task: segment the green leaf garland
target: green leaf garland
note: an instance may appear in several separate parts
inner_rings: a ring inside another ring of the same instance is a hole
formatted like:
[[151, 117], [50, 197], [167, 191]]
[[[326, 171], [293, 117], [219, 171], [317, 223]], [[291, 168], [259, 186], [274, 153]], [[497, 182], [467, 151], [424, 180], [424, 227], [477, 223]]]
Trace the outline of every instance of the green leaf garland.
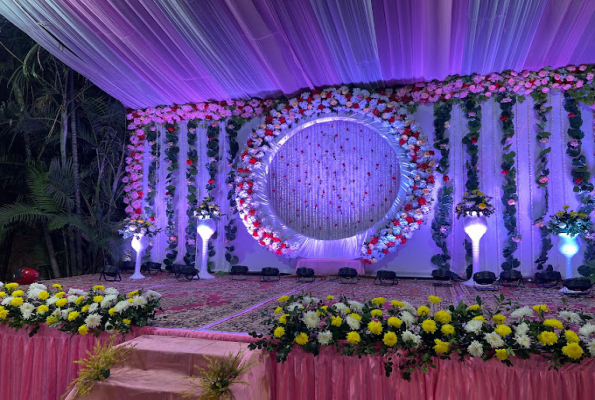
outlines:
[[[207, 197], [214, 198], [214, 194], [213, 192], [216, 188], [216, 178], [218, 169], [217, 166], [220, 159], [219, 151], [220, 151], [219, 141], [220, 127], [216, 121], [207, 125], [207, 135], [208, 139], [207, 146], [207, 156], [210, 160], [206, 165], [209, 176], [209, 179], [206, 186], [206, 190], [208, 191]], [[216, 231], [208, 242], [208, 257], [211, 258], [216, 255], [216, 250], [213, 242], [218, 238], [218, 232]], [[210, 260], [208, 264], [209, 269], [212, 270], [213, 264]]]
[[186, 160], [187, 166], [186, 176], [188, 189], [186, 214], [188, 218], [188, 224], [185, 229], [185, 242], [186, 252], [184, 258], [185, 264], [190, 267], [194, 266], [196, 258], [197, 223], [194, 211], [198, 203], [197, 194], [196, 178], [198, 173], [198, 155], [196, 147], [197, 137], [196, 130], [198, 126], [197, 120], [190, 120], [187, 126], [187, 138], [188, 148]]
[[227, 123], [226, 130], [228, 141], [228, 164], [232, 167], [227, 177], [226, 182], [230, 189], [227, 196], [229, 207], [228, 223], [224, 227], [226, 243], [225, 247], [226, 251], [225, 258], [228, 263], [232, 266], [239, 263], [239, 257], [234, 255], [235, 247], [233, 243], [237, 235], [237, 229], [235, 216], [238, 212], [235, 197], [235, 192], [236, 186], [235, 182], [236, 158], [239, 151], [239, 145], [237, 139], [238, 132], [245, 121], [242, 117], [235, 117]]
[[176, 186], [176, 173], [179, 168], [178, 159], [179, 154], [178, 137], [179, 125], [175, 122], [164, 124], [166, 135], [166, 145], [165, 152], [167, 161], [169, 165], [167, 169], [168, 171], [166, 182], [166, 191], [165, 195], [167, 224], [165, 231], [167, 238], [168, 247], [166, 249], [166, 257], [163, 262], [167, 267], [171, 267], [175, 262], [178, 252], [178, 241], [175, 216], [175, 206], [174, 201]]
[[[145, 127], [146, 137], [147, 143], [150, 147], [150, 161], [149, 166], [147, 191], [144, 195], [145, 200], [144, 215], [146, 219], [154, 223], [156, 214], [155, 207], [156, 186], [158, 179], [157, 180], [158, 163], [160, 151], [160, 146], [157, 129], [154, 123], [153, 123]], [[152, 241], [149, 241], [149, 244], [143, 255], [143, 262], [150, 261], [151, 250], [153, 246]]]

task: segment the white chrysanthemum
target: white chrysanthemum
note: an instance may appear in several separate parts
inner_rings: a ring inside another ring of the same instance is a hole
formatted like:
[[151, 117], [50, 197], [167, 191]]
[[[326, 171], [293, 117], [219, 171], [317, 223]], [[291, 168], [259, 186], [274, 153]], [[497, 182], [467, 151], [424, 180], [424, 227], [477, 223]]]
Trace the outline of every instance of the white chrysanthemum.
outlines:
[[409, 302], [403, 301], [404, 306], [400, 308], [405, 311], [406, 311], [411, 314], [415, 314], [417, 312], [416, 308], [412, 306]]
[[309, 329], [317, 329], [320, 323], [320, 318], [317, 312], [315, 311], [306, 311], [308, 312], [304, 313], [302, 319], [308, 328]]
[[316, 297], [311, 297], [311, 304], [316, 304], [320, 302], [320, 299]]
[[594, 339], [590, 341], [587, 346], [588, 348], [588, 350], [592, 357], [595, 357], [595, 339]]
[[[42, 291], [47, 290], [47, 286], [44, 285], [39, 283], [33, 283], [29, 286], [29, 290], [37, 290]], [[3, 286], [1, 285], [0, 285], [1, 288]]]
[[157, 292], [152, 290], [148, 290], [145, 294], [148, 299], [158, 299], [162, 297], [162, 295], [161, 294]]
[[495, 332], [494, 332], [489, 333], [484, 335], [485, 340], [489, 343], [492, 348], [498, 348], [503, 347], [505, 343], [504, 342], [499, 334]]
[[51, 296], [53, 297], [48, 298], [46, 302], [47, 306], [55, 304], [59, 299], [59, 298], [55, 296]]
[[10, 305], [10, 304], [14, 298], [15, 297], [9, 296], [2, 300], [1, 305], [4, 306]]
[[67, 299], [68, 303], [75, 303], [78, 297], [79, 296], [74, 295], [71, 295], [67, 296]]
[[408, 328], [415, 323], [415, 317], [408, 311], [402, 311], [399, 316], [400, 319], [405, 323]]
[[360, 312], [364, 309], [363, 308], [364, 305], [360, 302], [352, 300], [353, 301], [348, 301], [349, 306], [351, 309], [352, 310], [356, 312]]
[[350, 316], [349, 315], [346, 319], [346, 322], [352, 330], [359, 330], [361, 325], [360, 321]]
[[106, 288], [104, 292], [106, 296], [107, 295], [112, 295], [116, 296], [119, 295], [119, 291], [115, 288], [113, 287], [108, 287], [110, 288]]
[[595, 333], [595, 325], [593, 325], [589, 323], [588, 323], [584, 325], [579, 329], [579, 333], [581, 336], [588, 337]]
[[318, 335], [317, 339], [320, 344], [324, 345], [328, 345], [332, 339], [332, 333], [328, 330], [321, 332]]
[[90, 328], [94, 328], [98, 327], [101, 323], [102, 317], [98, 314], [89, 314], [85, 320], [85, 324]]
[[0, 289], [4, 287], [4, 283], [2, 282], [0, 282]]
[[115, 312], [120, 313], [124, 311], [129, 308], [130, 304], [129, 302], [124, 300], [119, 302], [114, 306]]
[[478, 341], [474, 339], [468, 347], [468, 350], [469, 354], [473, 357], [481, 357], [483, 354], [483, 348], [482, 344]]
[[23, 319], [28, 320], [30, 319], [34, 310], [35, 310], [35, 306], [30, 303], [23, 303], [19, 308], [23, 317]]
[[88, 294], [84, 291], [79, 289], [70, 288], [68, 292], [69, 295], [81, 296], [85, 296]]
[[529, 326], [524, 322], [523, 322], [516, 327], [515, 330], [518, 335], [525, 335], [529, 330]]
[[334, 303], [333, 307], [342, 314], [346, 314], [346, 311], [348, 307], [343, 303], [340, 302], [335, 304]]
[[42, 290], [41, 289], [33, 288], [29, 288], [29, 289], [27, 292], [27, 297], [31, 299], [38, 299], [39, 295], [39, 292], [40, 294]]
[[143, 296], [134, 296], [133, 299], [132, 304], [134, 307], [138, 307], [145, 306], [147, 303], [147, 299]]
[[473, 333], [477, 333], [481, 330], [483, 323], [482, 321], [478, 320], [471, 320], [466, 324], [464, 328], [466, 332]]
[[567, 311], [561, 311], [559, 314], [561, 318], [569, 322], [575, 323], [579, 323], [581, 320], [580, 315], [579, 317], [578, 313]]
[[306, 304], [310, 304], [312, 302], [312, 298], [309, 296], [304, 296], [302, 300], [303, 303]]
[[106, 295], [103, 299], [100, 304], [102, 308], [110, 308], [113, 302], [115, 302], [117, 299], [117, 295], [112, 294], [110, 295]]
[[303, 309], [303, 305], [298, 303], [296, 303], [294, 302], [288, 306], [288, 310], [289, 312], [293, 312], [296, 308], [299, 309]]
[[68, 309], [61, 310], [60, 314], [60, 318], [66, 320], [68, 319], [68, 315], [73, 311], [73, 308], [66, 308]]
[[92, 304], [91, 304], [88, 310], [89, 315], [90, 314], [95, 312], [99, 308], [99, 304], [98, 303], [94, 303]]
[[516, 334], [514, 337], [515, 342], [522, 348], [527, 349], [531, 348], [531, 340], [529, 336], [524, 334]]
[[518, 309], [512, 312], [510, 316], [512, 318], [521, 318], [527, 316], [532, 316], [534, 315], [534, 311], [530, 308], [528, 306], [524, 306], [524, 307]]
[[409, 342], [413, 342], [415, 348], [416, 347], [417, 347], [421, 341], [421, 337], [407, 330], [402, 334], [401, 338], [405, 343]]

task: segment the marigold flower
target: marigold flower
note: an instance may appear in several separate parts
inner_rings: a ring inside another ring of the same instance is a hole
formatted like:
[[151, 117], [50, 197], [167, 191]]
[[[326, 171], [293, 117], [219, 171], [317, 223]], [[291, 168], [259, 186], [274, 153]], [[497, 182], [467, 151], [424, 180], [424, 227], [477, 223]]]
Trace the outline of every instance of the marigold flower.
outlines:
[[279, 298], [278, 299], [277, 301], [281, 303], [281, 302], [285, 302], [289, 300], [289, 296], [285, 295], [286, 296], [283, 296]]
[[24, 292], [21, 290], [17, 290], [12, 293], [12, 296], [16, 297], [20, 297], [24, 296]]
[[80, 305], [80, 303], [82, 303], [85, 299], [85, 297], [84, 296], [80, 296], [75, 300], [75, 304]]
[[87, 335], [89, 329], [87, 325], [81, 325], [78, 329], [78, 333], [81, 335]]
[[356, 344], [360, 342], [361, 340], [361, 338], [358, 332], [351, 331], [347, 333], [347, 341], [352, 344]]
[[60, 299], [64, 297], [65, 296], [65, 292], [62, 291], [57, 293], [56, 292], [55, 297]]
[[435, 321], [431, 319], [427, 319], [422, 322], [422, 328], [424, 332], [434, 334], [437, 329], [436, 323]]
[[563, 354], [573, 359], [579, 359], [583, 355], [583, 351], [579, 344], [574, 342], [572, 342], [562, 348], [562, 350]]
[[378, 335], [382, 333], [383, 327], [382, 328], [382, 323], [377, 321], [372, 321], [368, 323], [367, 327], [369, 331], [376, 335]]
[[441, 298], [437, 296], [429, 296], [428, 299], [431, 303], [436, 304], [441, 302]]
[[83, 306], [81, 310], [84, 313], [88, 312], [88, 311], [90, 307], [90, 305], [88, 304], [84, 306]]
[[434, 318], [437, 321], [443, 324], [446, 324], [452, 321], [452, 317], [450, 313], [444, 310], [442, 310], [435, 313]]
[[13, 306], [17, 307], [21, 306], [24, 302], [23, 298], [19, 297], [14, 297], [16, 298], [13, 298], [10, 304]]
[[3, 320], [7, 318], [8, 314], [8, 310], [7, 310], [3, 308], [1, 309], [0, 310], [0, 319]]
[[487, 322], [485, 318], [481, 315], [477, 316], [472, 318], [474, 319], [471, 320], [478, 320], [484, 322], [484, 323]]
[[49, 307], [46, 305], [41, 305], [37, 308], [37, 312], [40, 313], [44, 313], [49, 311]]
[[393, 307], [398, 308], [404, 307], [406, 305], [402, 302], [397, 300], [392, 300], [390, 303]]
[[564, 328], [562, 323], [559, 320], [555, 319], [548, 319], [543, 321], [543, 325], [545, 326], [552, 327], [555, 329], [560, 329], [560, 330]]
[[441, 329], [442, 334], [449, 336], [450, 336], [454, 335], [455, 331], [454, 325], [446, 324], [442, 326]]
[[14, 283], [9, 283], [5, 285], [5, 286], [7, 290], [11, 290], [15, 289], [19, 286], [18, 283], [16, 283], [12, 282]]
[[295, 338], [295, 342], [299, 344], [300, 345], [305, 345], [308, 341], [308, 336], [307, 334], [302, 332]]
[[51, 315], [46, 318], [46, 324], [51, 325], [57, 323], [58, 320], [56, 316], [52, 315]]
[[281, 327], [277, 327], [274, 331], [274, 336], [278, 338], [283, 337], [281, 336], [285, 335], [285, 328], [280, 326]]
[[382, 297], [376, 297], [378, 298], [374, 298], [371, 300], [373, 304], [375, 304], [379, 306], [383, 305], [386, 301], [386, 299]]
[[558, 336], [554, 332], [544, 331], [537, 336], [538, 341], [543, 345], [552, 345], [558, 342]]
[[476, 304], [470, 306], [467, 308], [471, 311], [475, 311], [480, 309], [481, 307], [480, 305]]
[[539, 313], [548, 312], [550, 311], [547, 305], [543, 304], [541, 305], [536, 305], [532, 307], [534, 311], [538, 312]]
[[361, 322], [362, 318], [361, 315], [355, 313], [351, 313], [350, 315], [349, 313], [349, 316]]
[[275, 307], [274, 313], [277, 314], [281, 314], [283, 310], [283, 308], [281, 307], [277, 307], [276, 309]]
[[104, 298], [103, 296], [99, 295], [98, 296], [94, 296], [93, 301], [96, 303], [100, 303]]
[[564, 333], [567, 341], [567, 343], [578, 343], [580, 342], [580, 338], [578, 336], [575, 332], [570, 330], [566, 330]]
[[335, 316], [331, 318], [333, 319], [332, 320], [331, 325], [334, 326], [339, 327], [341, 326], [343, 322], [343, 318], [339, 316]]
[[499, 360], [503, 361], [508, 359], [509, 355], [506, 349], [496, 349], [496, 356]]
[[74, 321], [80, 314], [80, 313], [76, 311], [73, 311], [69, 313], [68, 317], [68, 321]]
[[116, 313], [116, 312], [115, 308], [110, 308], [108, 312], [108, 313], [110, 316], [114, 316]]
[[497, 325], [504, 324], [507, 318], [506, 316], [499, 314], [497, 314], [493, 316], [492, 319]]
[[129, 319], [123, 319], [122, 321], [124, 324], [129, 325], [131, 322], [131, 320]]
[[429, 307], [425, 306], [420, 306], [419, 308], [418, 306], [417, 313], [418, 315], [424, 317], [422, 316], [427, 316], [430, 314], [430, 310]]
[[44, 290], [45, 291], [41, 291], [38, 295], [38, 298], [41, 300], [45, 300], [49, 298], [49, 292]]
[[438, 339], [436, 339], [434, 340], [435, 344], [434, 349], [437, 354], [442, 354], [448, 352], [450, 348], [450, 343], [448, 342], [444, 342]]
[[505, 337], [511, 334], [512, 332], [511, 328], [509, 326], [501, 324], [502, 325], [499, 325], [495, 328], [495, 332], [502, 337]]
[[62, 289], [62, 285], [58, 284], [53, 284], [52, 287], [56, 289], [61, 291]]
[[105, 289], [103, 285], [95, 285], [94, 287], [93, 285], [93, 290], [96, 291], [104, 291]]
[[397, 317], [390, 317], [387, 322], [389, 326], [390, 326], [398, 328], [402, 325], [403, 321]]
[[379, 317], [383, 315], [383, 314], [382, 310], [377, 309], [373, 309], [372, 311], [371, 309], [371, 316], [374, 317]]
[[279, 317], [279, 322], [282, 324], [286, 324], [287, 322], [287, 318], [291, 315], [287, 314], [284, 314]]
[[383, 343], [387, 346], [390, 347], [394, 346], [397, 342], [398, 340], [397, 335], [393, 332], [386, 332], [384, 335], [383, 339]]
[[57, 307], [64, 307], [67, 303], [67, 299], [62, 298], [58, 300], [57, 300], [55, 304], [56, 304]]
[[2, 291], [0, 291], [0, 298], [2, 298], [6, 297], [6, 293]]

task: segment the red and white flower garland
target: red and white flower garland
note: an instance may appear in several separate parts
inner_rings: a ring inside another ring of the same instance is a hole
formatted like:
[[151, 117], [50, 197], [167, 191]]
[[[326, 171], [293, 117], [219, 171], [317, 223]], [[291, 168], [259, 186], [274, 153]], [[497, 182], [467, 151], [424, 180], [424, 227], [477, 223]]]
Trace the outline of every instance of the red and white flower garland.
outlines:
[[371, 263], [376, 261], [406, 242], [425, 220], [425, 216], [430, 210], [431, 196], [435, 180], [433, 172], [435, 162], [433, 158], [434, 153], [425, 137], [397, 102], [397, 93], [390, 90], [372, 93], [366, 90], [343, 87], [303, 93], [285, 103], [281, 103], [267, 115], [263, 124], [253, 132], [245, 150], [241, 153], [236, 175], [236, 199], [240, 216], [248, 231], [262, 246], [279, 255], [292, 256], [293, 251], [288, 239], [283, 237], [272, 227], [265, 224], [259, 210], [260, 204], [255, 199], [258, 191], [264, 190], [264, 183], [260, 181], [256, 173], [259, 169], [264, 168], [271, 150], [271, 144], [275, 143], [307, 117], [312, 118], [333, 113], [343, 113], [360, 114], [381, 121], [392, 129], [399, 138], [398, 144], [405, 150], [407, 163], [415, 165], [416, 172], [413, 178], [411, 193], [407, 194], [404, 205], [392, 221], [363, 246], [362, 255], [365, 261]]

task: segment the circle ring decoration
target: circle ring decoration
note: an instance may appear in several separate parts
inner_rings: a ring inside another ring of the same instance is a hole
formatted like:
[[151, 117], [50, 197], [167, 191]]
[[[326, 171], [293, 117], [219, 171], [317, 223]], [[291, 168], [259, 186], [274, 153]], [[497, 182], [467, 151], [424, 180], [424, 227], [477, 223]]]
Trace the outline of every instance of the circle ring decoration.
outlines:
[[369, 120], [382, 125], [402, 150], [400, 156], [401, 175], [405, 192], [397, 197], [395, 206], [372, 237], [363, 243], [361, 253], [365, 263], [374, 263], [384, 258], [386, 254], [396, 251], [397, 247], [406, 243], [425, 220], [430, 208], [435, 180], [434, 174], [434, 152], [426, 137], [408, 114], [402, 104], [396, 102], [397, 94], [389, 90], [372, 93], [366, 90], [341, 87], [303, 93], [297, 97], [280, 103], [266, 115], [264, 123], [254, 130], [239, 158], [235, 178], [236, 203], [242, 220], [248, 231], [260, 245], [277, 254], [292, 257], [297, 256], [291, 238], [296, 232], [286, 229], [280, 229], [271, 222], [273, 211], [266, 198], [267, 175], [270, 163], [275, 153], [297, 127], [317, 118], [335, 115]]

